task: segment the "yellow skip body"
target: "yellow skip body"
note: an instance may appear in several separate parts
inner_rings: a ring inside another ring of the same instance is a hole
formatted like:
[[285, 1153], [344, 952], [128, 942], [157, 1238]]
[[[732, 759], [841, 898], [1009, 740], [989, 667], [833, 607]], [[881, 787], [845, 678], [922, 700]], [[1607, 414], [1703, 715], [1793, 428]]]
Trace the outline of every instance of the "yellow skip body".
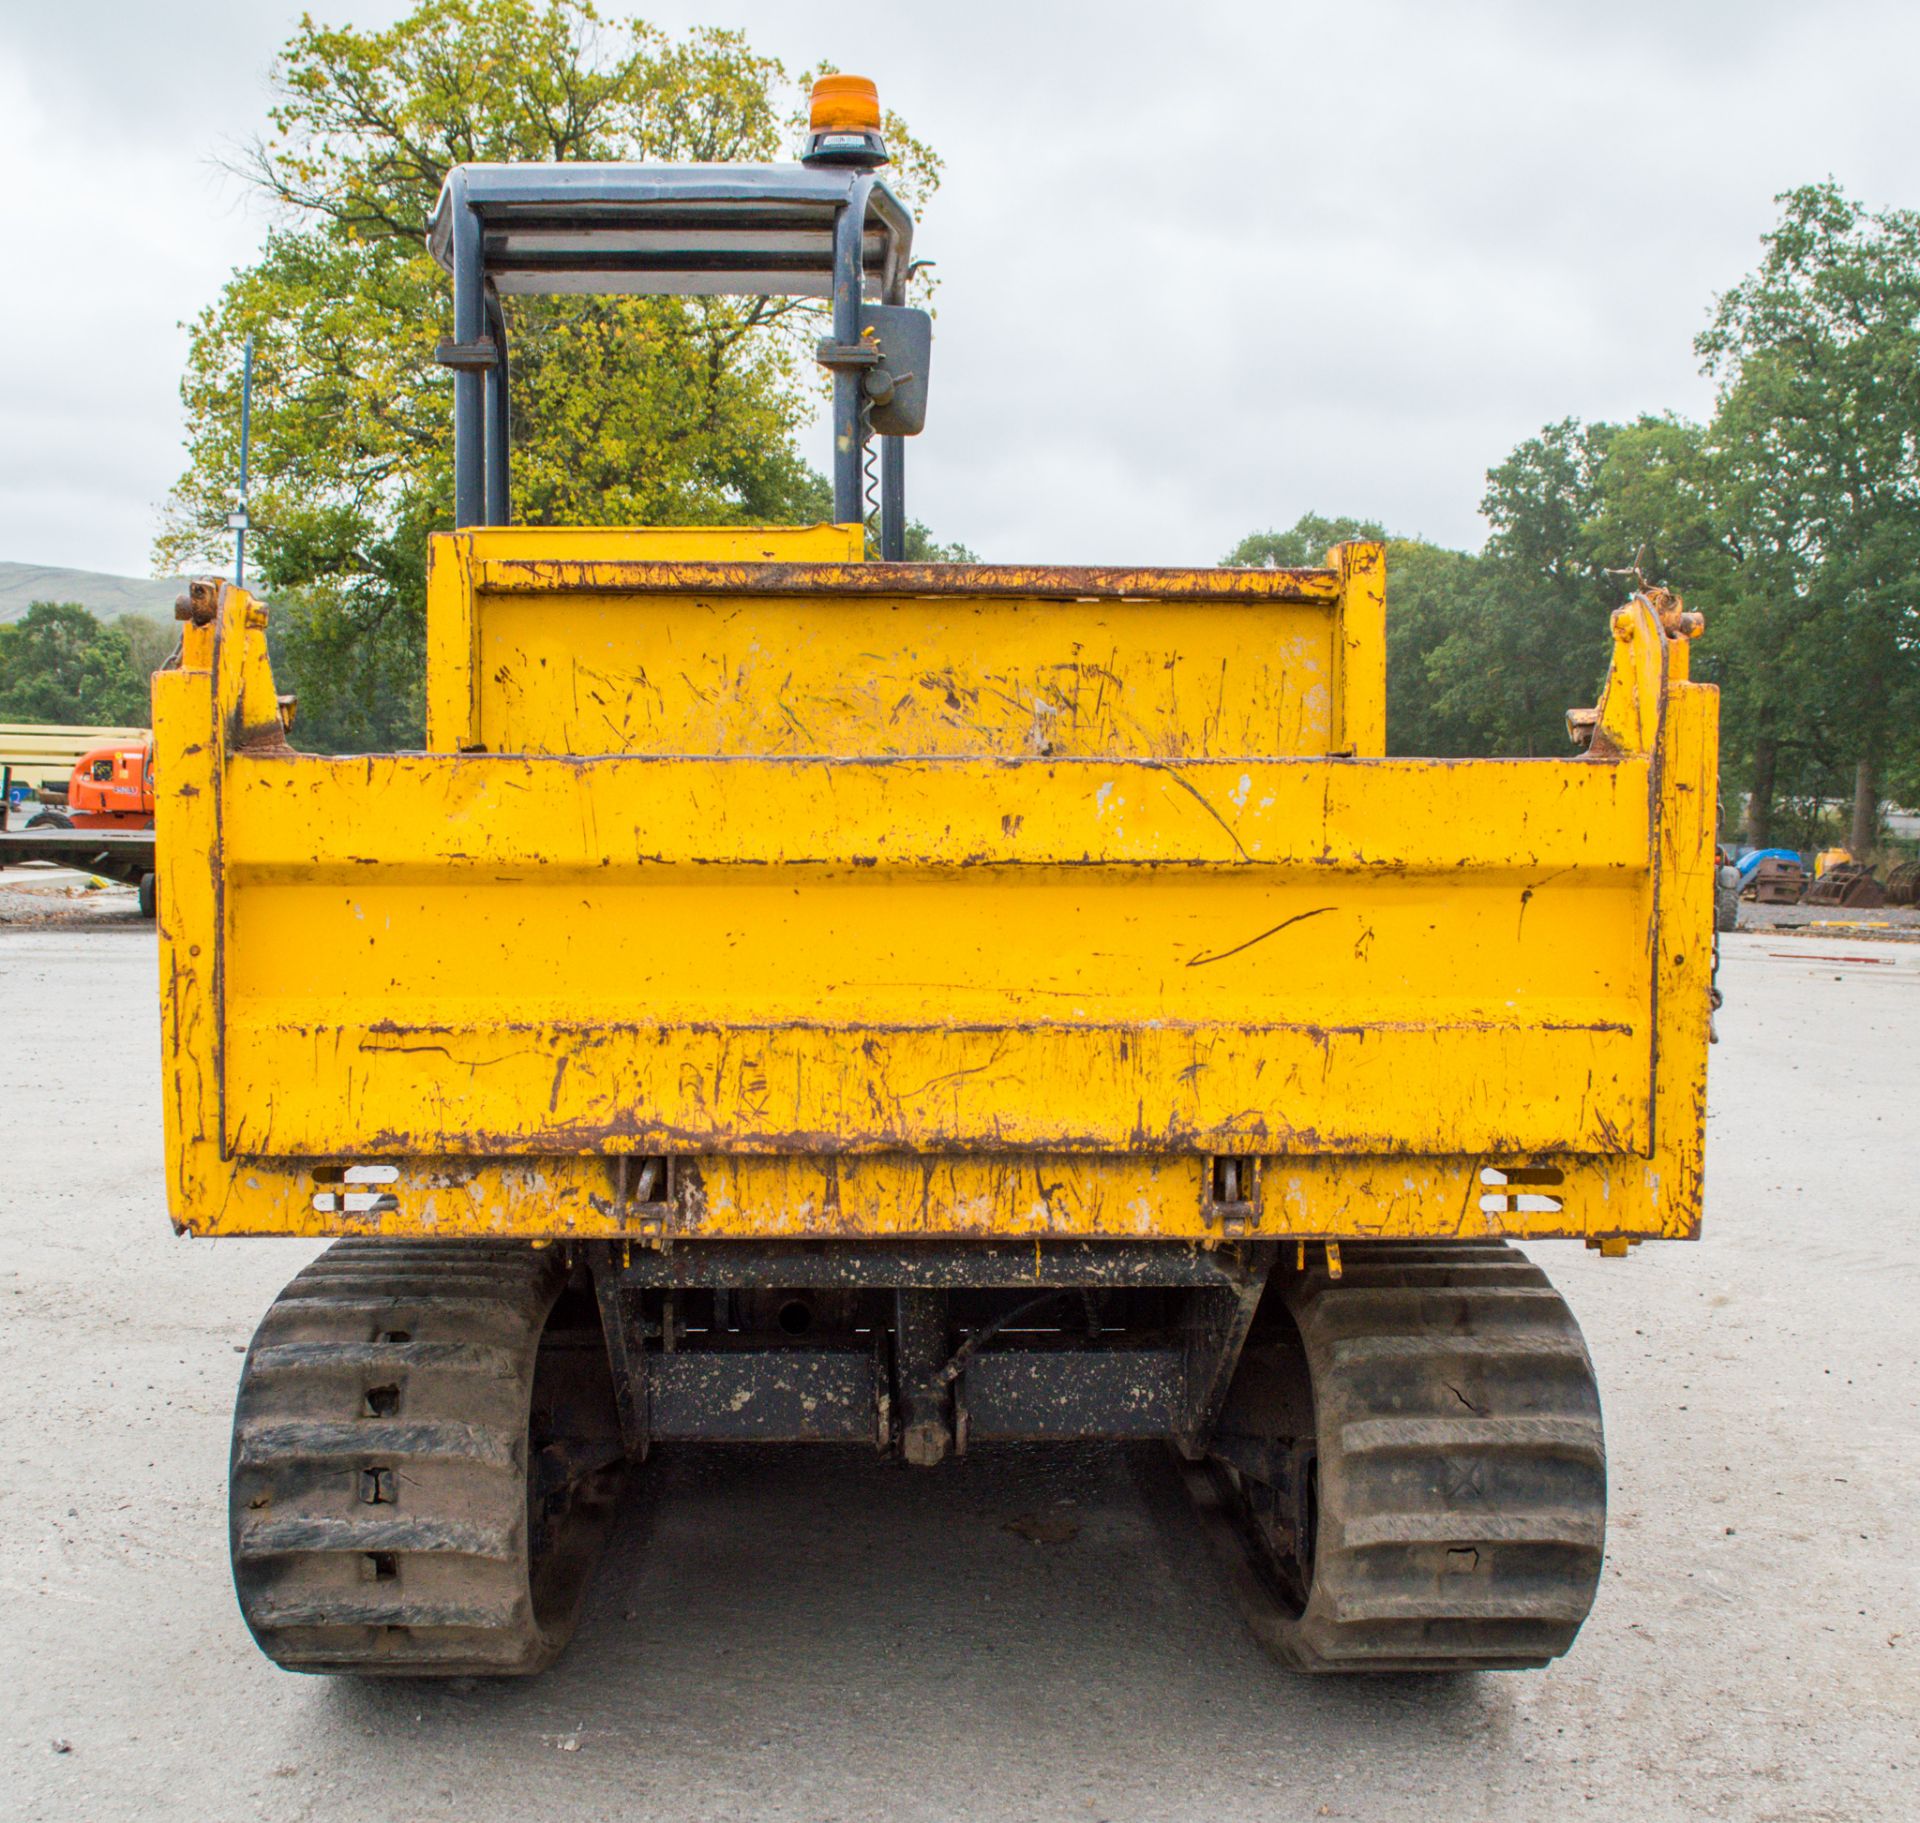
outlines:
[[1383, 551], [1349, 544], [1311, 571], [1126, 571], [858, 564], [858, 527], [791, 530], [462, 532], [434, 539], [429, 590], [429, 753], [339, 758], [295, 753], [282, 737], [259, 605], [237, 587], [203, 585], [179, 666], [155, 684], [171, 1211], [193, 1232], [581, 1238], [1688, 1236], [1697, 1230], [1710, 967], [1716, 693], [1687, 681], [1687, 628], [1642, 597], [1615, 616], [1613, 665], [1587, 753], [1560, 761], [1385, 759]]

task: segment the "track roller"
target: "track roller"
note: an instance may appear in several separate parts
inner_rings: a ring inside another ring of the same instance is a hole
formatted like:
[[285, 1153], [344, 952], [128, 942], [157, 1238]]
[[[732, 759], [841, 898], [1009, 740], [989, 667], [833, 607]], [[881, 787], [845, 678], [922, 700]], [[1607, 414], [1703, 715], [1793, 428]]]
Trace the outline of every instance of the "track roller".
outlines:
[[1594, 1599], [1603, 1556], [1606, 1474], [1599, 1400], [1591, 1363], [1573, 1315], [1539, 1270], [1504, 1242], [1348, 1244], [1344, 1272], [1275, 1273], [1208, 1457], [1184, 1471], [1212, 1539], [1221, 1549], [1254, 1632], [1279, 1661], [1300, 1672], [1447, 1671], [1540, 1667], [1569, 1648]]
[[610, 1374], [592, 1287], [571, 1277], [560, 1249], [514, 1244], [396, 1242], [341, 1240], [293, 1280], [266, 1314], [248, 1352], [238, 1392], [230, 1470], [230, 1535], [235, 1585], [248, 1626], [266, 1655], [289, 1670], [392, 1676], [512, 1675], [541, 1670], [565, 1647], [613, 1514], [625, 1465]]

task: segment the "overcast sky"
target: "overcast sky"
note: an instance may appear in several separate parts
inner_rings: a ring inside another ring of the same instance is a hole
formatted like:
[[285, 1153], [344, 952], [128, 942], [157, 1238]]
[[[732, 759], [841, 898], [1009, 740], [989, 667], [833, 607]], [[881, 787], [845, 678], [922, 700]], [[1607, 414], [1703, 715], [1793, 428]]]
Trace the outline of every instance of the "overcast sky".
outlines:
[[[1708, 406], [1690, 347], [1715, 294], [1751, 266], [1781, 188], [1830, 175], [1873, 205], [1920, 205], [1920, 136], [1914, 129], [1920, 9], [1910, 4], [1654, 3], [1298, 4], [1291, 0], [942, 0], [882, 7], [806, 0], [674, 1], [641, 9], [659, 24], [734, 23], [796, 70], [824, 57], [871, 76], [948, 164], [916, 243], [942, 274], [930, 427], [909, 453], [911, 510], [994, 561], [1211, 562], [1247, 531], [1289, 524], [1306, 509], [1380, 517], [1395, 530], [1477, 547], [1483, 471], [1546, 421]], [[0, 325], [0, 558], [146, 574], [159, 505], [182, 463], [177, 386], [188, 320], [257, 246], [265, 220], [217, 165], [261, 121], [270, 59], [301, 9], [269, 0], [0, 0], [0, 235], [9, 251]], [[405, 10], [387, 0], [315, 0], [319, 18], [374, 25]]]

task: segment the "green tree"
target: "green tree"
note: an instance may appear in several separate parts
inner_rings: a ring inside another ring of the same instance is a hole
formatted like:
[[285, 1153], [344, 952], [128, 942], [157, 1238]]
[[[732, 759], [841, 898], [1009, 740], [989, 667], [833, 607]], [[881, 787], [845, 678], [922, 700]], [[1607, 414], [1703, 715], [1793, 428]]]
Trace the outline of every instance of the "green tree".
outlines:
[[1596, 424], [1588, 432], [1598, 456], [1591, 512], [1580, 533], [1580, 553], [1596, 572], [1602, 605], [1616, 606], [1630, 588], [1644, 582], [1679, 590], [1703, 609], [1726, 599], [1738, 561], [1728, 542], [1714, 495], [1708, 435], [1702, 427], [1673, 415], [1647, 416], [1625, 425]]
[[1220, 562], [1224, 567], [1276, 568], [1318, 567], [1334, 544], [1354, 540], [1383, 540], [1387, 535], [1383, 527], [1372, 521], [1341, 517], [1328, 518], [1309, 511], [1285, 531], [1268, 531], [1247, 535]]
[[1479, 556], [1419, 540], [1395, 538], [1387, 542], [1386, 627], [1387, 667], [1387, 752], [1404, 756], [1466, 757], [1483, 750], [1475, 725], [1444, 699], [1434, 679], [1433, 659], [1455, 630], [1472, 622], [1483, 587], [1484, 562]]
[[116, 626], [103, 625], [84, 607], [76, 603], [34, 602], [17, 622], [0, 626], [0, 719], [30, 722], [143, 726], [149, 719], [148, 680], [134, 669], [127, 640]]
[[1431, 656], [1474, 610], [1481, 560], [1422, 540], [1394, 537], [1376, 520], [1308, 513], [1286, 530], [1249, 534], [1222, 561], [1226, 567], [1294, 568], [1319, 566], [1330, 547], [1347, 540], [1376, 540], [1386, 545], [1387, 750], [1397, 755], [1458, 755], [1473, 752], [1473, 729], [1438, 706], [1431, 676]]
[[947, 562], [977, 564], [980, 560], [976, 553], [963, 543], [957, 542], [943, 544], [935, 540], [929, 528], [920, 521], [909, 519], [903, 539], [903, 561], [929, 563]]
[[114, 629], [124, 641], [134, 675], [144, 683], [156, 671], [161, 669], [179, 646], [181, 630], [177, 623], [143, 614], [129, 613], [121, 616], [113, 623]]
[[1566, 419], [1524, 442], [1489, 473], [1481, 509], [1492, 529], [1473, 582], [1427, 662], [1437, 717], [1481, 752], [1499, 755], [1558, 754], [1567, 750], [1564, 716], [1570, 705], [1594, 701], [1607, 657], [1607, 614], [1622, 592], [1590, 555], [1585, 532], [1599, 509], [1605, 430]]
[[1476, 555], [1386, 533], [1377, 521], [1307, 515], [1288, 531], [1256, 534], [1241, 542], [1226, 562], [1288, 566], [1317, 562], [1327, 545], [1347, 536], [1387, 539], [1388, 751], [1439, 756], [1566, 753], [1565, 711], [1595, 700], [1609, 656], [1609, 613], [1641, 582], [1664, 583], [1716, 601], [1728, 594], [1736, 567], [1713, 510], [1705, 436], [1700, 428], [1671, 417], [1647, 417], [1625, 426], [1563, 420], [1524, 442], [1489, 473], [1482, 506], [1492, 526], [1485, 552]]
[[[790, 153], [802, 129], [803, 89], [735, 32], [701, 27], [675, 39], [639, 21], [603, 22], [586, 0], [425, 0], [395, 26], [370, 33], [303, 22], [276, 62], [270, 127], [240, 171], [280, 212], [258, 262], [239, 271], [193, 325], [184, 385], [190, 461], [170, 500], [158, 555], [164, 567], [220, 555], [237, 481], [241, 347], [256, 337], [251, 560], [283, 610], [278, 640], [301, 697], [300, 734], [306, 744], [418, 741], [426, 536], [451, 520], [450, 378], [431, 358], [448, 319], [449, 285], [424, 248], [425, 223], [447, 173], [458, 162], [533, 160], [762, 161]], [[795, 450], [794, 434], [811, 414], [820, 380], [803, 344], [814, 306], [787, 299], [509, 298], [513, 354], [514, 516], [520, 523], [794, 523], [822, 517], [823, 484]], [[890, 116], [891, 184], [915, 201], [938, 185], [939, 160]]]
[[[1565, 711], [1594, 701], [1609, 659], [1609, 614], [1643, 584], [1672, 587], [1715, 622], [1737, 586], [1738, 564], [1715, 502], [1709, 438], [1700, 427], [1672, 416], [1644, 416], [1629, 425], [1559, 421], [1524, 442], [1490, 472], [1482, 507], [1492, 529], [1472, 579], [1455, 577], [1454, 610], [1426, 665], [1448, 751], [1551, 755], [1566, 751]], [[1700, 674], [1710, 677], [1715, 659], [1706, 657]]]
[[314, 513], [292, 520], [274, 557], [283, 573], [326, 580], [286, 590], [268, 624], [269, 651], [276, 677], [291, 678], [298, 687], [298, 714], [294, 731], [303, 747], [330, 752], [378, 751], [419, 746], [423, 737], [425, 708], [423, 633], [428, 524], [416, 496], [396, 524], [357, 536], [349, 563], [341, 558], [343, 528], [338, 516]]
[[1757, 269], [1721, 297], [1696, 350], [1720, 384], [1712, 434], [1718, 503], [1740, 558], [1740, 584], [1730, 604], [1742, 674], [1737, 686], [1750, 752], [1751, 830], [1765, 832], [1783, 748], [1796, 737], [1815, 757], [1852, 770], [1852, 847], [1864, 855], [1874, 844], [1883, 781], [1914, 775], [1915, 712], [1920, 706], [1920, 252], [1920, 215], [1908, 210], [1869, 211], [1829, 181], [1786, 192]]

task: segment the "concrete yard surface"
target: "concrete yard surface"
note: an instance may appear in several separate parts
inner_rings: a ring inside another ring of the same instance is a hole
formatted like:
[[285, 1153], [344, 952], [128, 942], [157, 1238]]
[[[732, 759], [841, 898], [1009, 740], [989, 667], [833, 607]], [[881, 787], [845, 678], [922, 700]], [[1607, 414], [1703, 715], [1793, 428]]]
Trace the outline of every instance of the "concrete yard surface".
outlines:
[[83, 926], [110, 925], [151, 931], [151, 922], [141, 916], [134, 887], [37, 862], [0, 869], [0, 930], [30, 928], [43, 930]]
[[252, 1647], [228, 1583], [224, 1486], [231, 1394], [250, 1330], [310, 1245], [175, 1240], [164, 1216], [153, 930], [121, 919], [0, 931], [0, 1049], [11, 1083], [0, 1161], [0, 1691], [0, 1817], [11, 1819], [458, 1819], [915, 1820], [1526, 1819], [1912, 1819], [1920, 1805], [1920, 945], [1745, 933], [1724, 939], [1722, 1041], [1713, 1054], [1706, 1238], [1603, 1260], [1570, 1243], [1532, 1248], [1583, 1321], [1605, 1396], [1612, 1483], [1608, 1562], [1597, 1607], [1571, 1654], [1545, 1673], [1308, 1682], [1270, 1667], [1244, 1630], [1163, 1459], [1111, 1447], [1019, 1448], [920, 1473], [850, 1450], [663, 1451], [638, 1479], [579, 1637], [554, 1672], [526, 1683], [357, 1684], [281, 1674]]

